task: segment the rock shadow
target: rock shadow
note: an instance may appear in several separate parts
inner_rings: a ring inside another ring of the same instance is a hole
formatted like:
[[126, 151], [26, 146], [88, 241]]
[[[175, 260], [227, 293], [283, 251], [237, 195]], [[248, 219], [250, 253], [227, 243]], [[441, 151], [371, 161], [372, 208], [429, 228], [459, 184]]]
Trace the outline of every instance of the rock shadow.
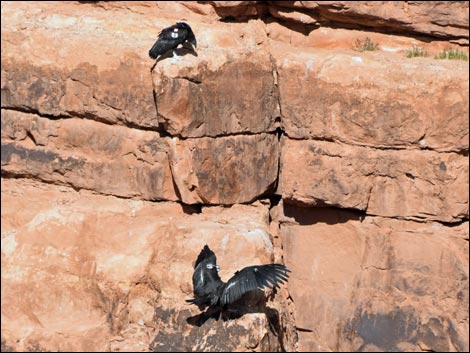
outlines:
[[362, 222], [366, 215], [364, 211], [349, 209], [343, 209], [332, 207], [304, 207], [286, 203], [284, 203], [284, 214], [287, 218], [291, 218], [300, 225], [312, 225], [318, 223], [325, 223], [331, 225], [342, 223], [346, 223], [350, 221], [357, 221]]
[[[217, 321], [221, 320], [225, 321], [234, 320], [240, 318], [246, 314], [253, 313], [264, 313], [268, 320], [272, 332], [277, 336], [280, 331], [279, 314], [277, 310], [266, 306], [267, 300], [264, 291], [255, 291], [247, 293], [234, 303], [229, 306], [224, 308], [216, 307], [210, 307], [200, 314], [189, 317], [186, 320], [188, 324], [199, 327], [205, 324], [210, 319]], [[273, 289], [272, 296], [275, 294], [275, 289]]]

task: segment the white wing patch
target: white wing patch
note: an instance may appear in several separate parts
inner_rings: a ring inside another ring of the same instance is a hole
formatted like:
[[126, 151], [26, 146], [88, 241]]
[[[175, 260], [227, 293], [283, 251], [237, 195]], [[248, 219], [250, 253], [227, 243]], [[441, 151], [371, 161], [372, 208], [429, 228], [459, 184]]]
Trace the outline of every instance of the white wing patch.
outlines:
[[238, 282], [235, 281], [231, 283], [226, 287], [226, 291], [227, 290], [233, 286]]
[[175, 39], [179, 37], [178, 33], [176, 31], [171, 33], [171, 37]]

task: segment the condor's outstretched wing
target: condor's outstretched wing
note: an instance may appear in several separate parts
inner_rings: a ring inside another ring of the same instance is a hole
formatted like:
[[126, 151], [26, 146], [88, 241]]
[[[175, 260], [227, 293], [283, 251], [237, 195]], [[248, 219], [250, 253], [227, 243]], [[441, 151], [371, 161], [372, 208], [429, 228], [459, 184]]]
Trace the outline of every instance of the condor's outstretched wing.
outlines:
[[178, 45], [183, 43], [187, 40], [191, 42], [195, 47], [197, 44], [195, 37], [190, 26], [185, 23], [180, 22], [173, 25], [162, 30], [159, 34], [157, 40], [149, 51], [149, 56], [154, 59], [170, 50], [175, 49]]
[[246, 293], [254, 290], [267, 288], [279, 287], [279, 284], [288, 280], [288, 272], [291, 272], [284, 265], [278, 264], [267, 264], [269, 265], [250, 266], [236, 272], [234, 276], [225, 284], [220, 299], [220, 303], [222, 306], [233, 303], [240, 298]]

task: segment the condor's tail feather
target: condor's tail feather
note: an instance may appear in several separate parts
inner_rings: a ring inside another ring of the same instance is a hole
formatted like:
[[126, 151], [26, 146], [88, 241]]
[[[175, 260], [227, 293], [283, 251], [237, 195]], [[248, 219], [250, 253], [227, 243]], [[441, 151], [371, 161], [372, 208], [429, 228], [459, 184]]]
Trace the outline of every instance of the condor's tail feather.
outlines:
[[163, 54], [169, 50], [173, 48], [172, 44], [165, 40], [163, 40], [159, 38], [154, 44], [150, 50], [149, 51], [149, 55], [152, 59], [156, 59], [158, 56]]
[[149, 54], [150, 58], [155, 59], [158, 57], [159, 53], [157, 47], [157, 43], [155, 43], [149, 51]]
[[204, 310], [205, 308], [211, 304], [211, 302], [209, 298], [200, 297], [200, 298], [185, 299], [187, 300], [184, 300], [190, 304], [192, 304], [197, 305], [200, 310]]

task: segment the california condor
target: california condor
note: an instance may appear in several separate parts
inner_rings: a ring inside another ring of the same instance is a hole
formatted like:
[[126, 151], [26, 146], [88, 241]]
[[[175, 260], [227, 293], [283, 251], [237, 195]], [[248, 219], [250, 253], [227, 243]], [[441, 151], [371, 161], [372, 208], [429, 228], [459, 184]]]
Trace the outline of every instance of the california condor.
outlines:
[[195, 269], [192, 277], [194, 298], [185, 300], [188, 302], [197, 305], [201, 311], [207, 308], [225, 310], [247, 293], [258, 290], [262, 290], [266, 287], [271, 289], [275, 287], [279, 288], [279, 284], [288, 280], [288, 272], [291, 272], [284, 265], [280, 264], [255, 265], [246, 267], [238, 271], [225, 283], [221, 279], [218, 274], [219, 268], [216, 262], [216, 255], [206, 244], [198, 257], [195, 264]]
[[159, 34], [157, 40], [149, 51], [149, 55], [152, 59], [156, 59], [160, 55], [162, 55], [171, 50], [173, 50], [173, 57], [177, 58], [176, 54], [174, 50], [181, 44], [187, 42], [191, 43], [195, 47], [197, 47], [197, 42], [194, 34], [190, 26], [186, 23], [183, 22], [179, 22], [174, 25], [163, 29]]

